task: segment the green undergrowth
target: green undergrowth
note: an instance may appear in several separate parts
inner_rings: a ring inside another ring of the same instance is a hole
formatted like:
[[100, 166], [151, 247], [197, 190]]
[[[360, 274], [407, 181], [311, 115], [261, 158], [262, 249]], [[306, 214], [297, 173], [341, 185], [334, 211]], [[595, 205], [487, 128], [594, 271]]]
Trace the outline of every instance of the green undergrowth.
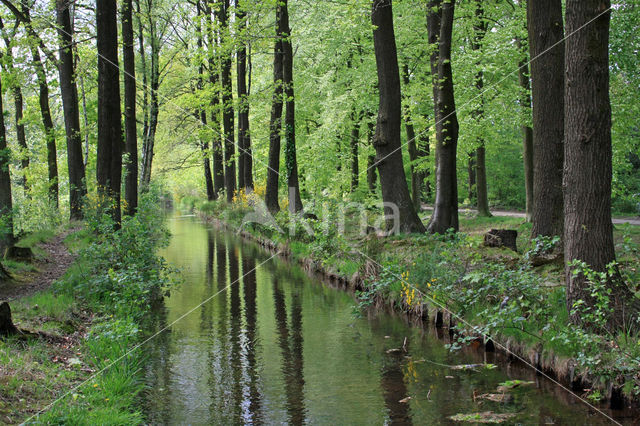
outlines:
[[[611, 384], [620, 387], [629, 398], [640, 397], [640, 340], [637, 333], [638, 324], [629, 324], [628, 329], [614, 335], [608, 332], [601, 320], [611, 313], [611, 297], [602, 284], [608, 278], [592, 272], [587, 265], [574, 265], [575, 269], [590, 277], [592, 295], [598, 302], [595, 307], [586, 309], [578, 303], [572, 308], [593, 325], [587, 330], [571, 324], [565, 301], [564, 266], [561, 259], [534, 268], [532, 259], [554, 252], [559, 240], [546, 238], [531, 240], [531, 225], [521, 218], [507, 217], [479, 217], [460, 215], [460, 232], [443, 235], [404, 235], [385, 237], [362, 234], [357, 218], [345, 219], [344, 232], [334, 221], [341, 213], [324, 205], [318, 220], [297, 218], [291, 227], [287, 211], [278, 213], [272, 222], [264, 224], [247, 224], [242, 221], [253, 208], [246, 202], [226, 203], [193, 201], [192, 205], [200, 214], [218, 219], [236, 229], [240, 228], [260, 239], [268, 239], [287, 249], [294, 258], [312, 260], [330, 271], [350, 278], [357, 272], [364, 280], [364, 289], [356, 294], [360, 310], [389, 303], [399, 310], [418, 315], [441, 310], [453, 312], [457, 318], [458, 339], [449, 347], [454, 351], [482, 335], [492, 336], [497, 343], [508, 344], [525, 357], [537, 352], [542, 367], [554, 369], [559, 375], [569, 375], [569, 360], [576, 365], [575, 374], [593, 383], [593, 392], [600, 392]], [[614, 232], [619, 271], [635, 293], [639, 290], [640, 276], [640, 227], [617, 225]], [[483, 245], [484, 233], [493, 228], [518, 230], [518, 253], [504, 248], [490, 248]], [[367, 223], [375, 223], [380, 213], [372, 210]]]
[[0, 342], [0, 386], [4, 400], [0, 397], [0, 424], [26, 421], [37, 424], [143, 424], [144, 420], [140, 407], [139, 395], [144, 389], [142, 366], [145, 361], [143, 351], [133, 349], [142, 340], [144, 325], [152, 306], [172, 284], [171, 274], [163, 260], [156, 255], [158, 247], [167, 244], [169, 236], [164, 224], [156, 192], [143, 195], [136, 217], [125, 217], [119, 230], [113, 232], [113, 223], [109, 217], [88, 206], [84, 228], [67, 236], [63, 242], [79, 256], [62, 278], [46, 291], [12, 302], [14, 320], [19, 328], [39, 333], [39, 337], [13, 337]]

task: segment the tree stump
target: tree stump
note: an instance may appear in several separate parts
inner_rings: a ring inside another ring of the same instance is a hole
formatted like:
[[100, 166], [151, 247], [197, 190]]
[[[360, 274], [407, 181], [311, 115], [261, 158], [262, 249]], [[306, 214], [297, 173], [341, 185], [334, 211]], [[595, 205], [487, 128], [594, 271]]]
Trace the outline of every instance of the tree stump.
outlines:
[[517, 238], [517, 230], [496, 229], [492, 229], [484, 235], [484, 245], [488, 247], [506, 247], [516, 252], [517, 252], [516, 240]]
[[5, 258], [8, 259], [25, 262], [30, 262], [33, 258], [33, 253], [31, 249], [27, 247], [12, 246], [7, 249], [5, 254]]
[[11, 278], [11, 276], [8, 271], [5, 270], [4, 267], [1, 262], [0, 264], [0, 282], [2, 282]]
[[0, 337], [11, 335], [18, 333], [18, 330], [15, 326], [12, 321], [11, 314], [11, 310], [8, 302], [4, 301], [0, 303]]

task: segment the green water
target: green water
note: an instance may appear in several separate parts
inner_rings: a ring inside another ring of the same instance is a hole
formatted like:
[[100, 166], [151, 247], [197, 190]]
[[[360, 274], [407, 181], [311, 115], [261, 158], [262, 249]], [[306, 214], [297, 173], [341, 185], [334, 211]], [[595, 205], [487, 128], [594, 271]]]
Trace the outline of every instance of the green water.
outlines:
[[[298, 267], [267, 254], [256, 246], [242, 241], [236, 235], [210, 229], [191, 218], [176, 217], [168, 222], [173, 235], [171, 244], [162, 254], [171, 265], [180, 268], [185, 283], [168, 297], [157, 311], [151, 332], [169, 327], [149, 343], [146, 376], [148, 387], [143, 396], [149, 421], [154, 424], [412, 424], [454, 423], [447, 418], [454, 414], [487, 411], [516, 414], [508, 424], [609, 424], [606, 418], [554, 384], [535, 375], [530, 369], [473, 348], [451, 354], [444, 346], [447, 336], [437, 336], [440, 331], [427, 327], [410, 326], [403, 319], [382, 313], [363, 318], [354, 317], [353, 296], [309, 277]], [[474, 400], [472, 395], [494, 392], [498, 384], [509, 379], [531, 380], [535, 383], [512, 392], [513, 399], [507, 403]], [[497, 369], [455, 370], [446, 366], [484, 362], [499, 364]], [[406, 337], [406, 353], [399, 354], [386, 351], [403, 346]], [[606, 412], [624, 422], [623, 413]]]

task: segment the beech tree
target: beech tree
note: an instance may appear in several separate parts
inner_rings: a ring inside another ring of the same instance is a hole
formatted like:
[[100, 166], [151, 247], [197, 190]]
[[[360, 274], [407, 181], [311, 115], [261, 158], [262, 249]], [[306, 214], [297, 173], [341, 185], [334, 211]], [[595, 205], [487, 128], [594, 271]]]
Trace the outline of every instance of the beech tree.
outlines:
[[[611, 206], [612, 151], [611, 142], [611, 105], [609, 95], [609, 44], [610, 0], [568, 0], [566, 6], [566, 18], [567, 32], [573, 35], [566, 40], [566, 54], [565, 117], [564, 124], [565, 144], [564, 148], [565, 164], [563, 180], [564, 188], [564, 253], [567, 264], [565, 271], [567, 305], [573, 323], [583, 323], [579, 310], [573, 310], [574, 304], [579, 300], [586, 302], [587, 306], [594, 306], [595, 302], [589, 283], [583, 273], [574, 274], [571, 262], [577, 260], [585, 263], [594, 270], [600, 272], [606, 271], [615, 259]], [[640, 310], [640, 300], [629, 289], [613, 267], [614, 271], [607, 283], [612, 311], [608, 322], [611, 329], [626, 330]], [[589, 31], [578, 31], [588, 23]]]
[[227, 203], [233, 200], [236, 184], [235, 152], [234, 135], [234, 115], [232, 90], [231, 67], [231, 59], [233, 54], [230, 48], [226, 44], [230, 41], [229, 23], [228, 25], [229, 13], [229, 0], [222, 0], [217, 4], [218, 9], [217, 13], [220, 26], [220, 59], [221, 69], [223, 132], [224, 138], [224, 178]]
[[282, 59], [284, 55], [284, 48], [283, 37], [284, 31], [282, 13], [282, 5], [279, 1], [276, 10], [276, 36], [274, 48], [273, 73], [274, 90], [272, 100], [271, 109], [269, 142], [268, 165], [265, 195], [265, 203], [267, 208], [272, 214], [277, 213], [280, 209], [278, 198], [281, 134], [282, 124], [284, 64]]
[[[13, 244], [13, 221], [12, 216], [13, 212], [10, 173], [9, 167], [11, 159], [10, 152], [7, 146], [4, 107], [2, 97], [0, 95], [0, 225], [3, 229], [0, 229], [0, 255], [4, 252], [3, 248]], [[0, 93], [2, 93], [2, 83], [0, 80]], [[0, 264], [0, 273], [2, 271]]]
[[283, 76], [284, 94], [286, 98], [285, 107], [285, 160], [289, 197], [289, 210], [294, 213], [303, 211], [303, 207], [300, 194], [298, 175], [298, 171], [295, 138], [295, 102], [293, 76], [293, 57], [287, 0], [281, 0], [281, 13], [280, 17], [282, 21], [282, 46]]
[[20, 82], [17, 76], [17, 71], [14, 66], [13, 61], [13, 45], [12, 38], [16, 35], [14, 30], [11, 35], [5, 28], [2, 19], [0, 19], [0, 29], [7, 50], [0, 56], [5, 59], [1, 61], [3, 68], [7, 74], [12, 76], [10, 87], [14, 100], [16, 138], [21, 151], [19, 156], [23, 175], [21, 180], [26, 195], [28, 195], [29, 186], [26, 174], [30, 162], [28, 148], [26, 138], [25, 126], [23, 122], [24, 97], [22, 91]]
[[[373, 36], [378, 78], [379, 100], [379, 109], [373, 145], [376, 151], [375, 165], [379, 171], [383, 202], [394, 205], [398, 208], [399, 231], [408, 233], [426, 231], [415, 210], [410, 196], [403, 165], [400, 140], [401, 122], [401, 104], [400, 79], [394, 30], [392, 6], [391, 0], [373, 0], [372, 5], [371, 21], [374, 26]], [[385, 205], [385, 214], [388, 220], [394, 213], [390, 205]]]
[[97, 164], [96, 168], [98, 189], [104, 199], [100, 201], [108, 204], [108, 209], [116, 225], [120, 223], [121, 216], [120, 207], [120, 191], [122, 167], [122, 147], [123, 143], [121, 121], [120, 96], [118, 58], [117, 9], [116, 0], [100, 0], [96, 6], [98, 69], [98, 131]]
[[125, 202], [126, 200], [125, 214], [132, 215], [136, 213], [138, 201], [138, 159], [137, 136], [136, 109], [136, 93], [135, 66], [132, 0], [124, 0], [122, 4], [121, 17], [121, 22], [123, 46], [124, 104], [125, 151], [127, 155], [127, 160], [125, 166]]
[[59, 39], [60, 39], [59, 60], [58, 66], [60, 81], [60, 89], [62, 98], [67, 145], [67, 157], [70, 193], [70, 219], [81, 219], [83, 198], [86, 194], [85, 170], [82, 153], [82, 139], [80, 129], [78, 94], [75, 76], [75, 67], [73, 51], [73, 30], [71, 22], [68, 0], [56, 0], [56, 11]]
[[251, 59], [247, 54], [246, 37], [248, 22], [243, 4], [237, 0], [235, 9], [237, 28], [237, 41], [239, 46], [236, 54], [237, 58], [237, 85], [238, 107], [238, 145], [239, 149], [238, 172], [238, 185], [239, 189], [252, 190], [254, 186], [253, 181], [253, 173], [251, 149], [251, 140], [249, 120], [249, 100], [248, 102], [249, 91], [247, 85], [247, 61]]
[[564, 57], [562, 0], [537, 0], [527, 2], [527, 17], [531, 63], [533, 110], [533, 128], [534, 198], [532, 218], [533, 225], [532, 236], [551, 236], [562, 235], [563, 223], [562, 174], [563, 167], [564, 113]]
[[[434, 105], [436, 125], [436, 196], [434, 210], [427, 228], [430, 233], [445, 233], [449, 228], [457, 231], [459, 226], [458, 215], [456, 157], [458, 133], [458, 123], [455, 106], [451, 60], [451, 45], [455, 3], [436, 0], [428, 3], [428, 12], [427, 23], [429, 30], [429, 43], [433, 45], [437, 42], [437, 63], [432, 53], [431, 62], [434, 85]], [[434, 65], [437, 69], [437, 74], [433, 73]]]

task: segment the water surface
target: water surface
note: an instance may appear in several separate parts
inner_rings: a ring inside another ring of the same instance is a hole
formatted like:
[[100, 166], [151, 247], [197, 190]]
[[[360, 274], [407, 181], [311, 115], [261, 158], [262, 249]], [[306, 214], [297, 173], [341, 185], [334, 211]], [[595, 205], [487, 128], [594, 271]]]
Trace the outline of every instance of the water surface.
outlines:
[[[146, 376], [148, 391], [144, 394], [147, 418], [153, 424], [361, 424], [422, 424], [453, 423], [447, 418], [454, 414], [487, 411], [517, 414], [508, 423], [537, 424], [610, 424], [605, 418], [554, 384], [537, 376], [524, 366], [507, 362], [473, 348], [466, 348], [463, 352], [449, 353], [439, 330], [408, 325], [403, 319], [382, 312], [365, 319], [354, 316], [354, 299], [350, 294], [330, 287], [308, 276], [296, 266], [267, 254], [253, 244], [242, 241], [235, 235], [211, 229], [192, 218], [174, 218], [168, 222], [173, 235], [170, 246], [162, 253], [171, 264], [181, 269], [184, 281], [158, 309], [151, 332], [161, 329], [191, 311], [149, 343]], [[473, 396], [493, 392], [501, 382], [514, 379], [535, 381], [512, 393], [513, 399], [507, 403], [474, 400]], [[455, 370], [446, 366], [485, 362], [499, 364], [497, 369]], [[403, 346], [406, 337], [406, 353], [387, 352]]]

